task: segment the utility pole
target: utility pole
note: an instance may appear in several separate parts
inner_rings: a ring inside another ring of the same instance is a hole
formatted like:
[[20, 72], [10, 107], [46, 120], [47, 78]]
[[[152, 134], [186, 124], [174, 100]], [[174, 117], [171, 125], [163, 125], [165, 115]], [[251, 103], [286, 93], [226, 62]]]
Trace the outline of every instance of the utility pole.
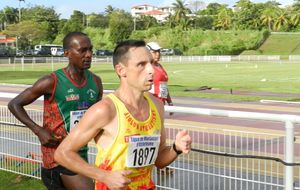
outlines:
[[136, 31], [136, 17], [135, 15], [133, 19], [134, 23], [134, 31]]
[[18, 0], [19, 2], [19, 22], [21, 22], [21, 1], [24, 1], [25, 4], [25, 0]]

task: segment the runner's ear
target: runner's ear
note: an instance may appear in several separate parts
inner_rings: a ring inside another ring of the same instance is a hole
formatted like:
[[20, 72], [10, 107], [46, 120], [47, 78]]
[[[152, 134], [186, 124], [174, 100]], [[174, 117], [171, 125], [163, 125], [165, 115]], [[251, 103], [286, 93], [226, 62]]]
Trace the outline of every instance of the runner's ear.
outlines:
[[68, 57], [69, 53], [69, 50], [68, 49], [64, 49], [64, 56], [67, 57]]
[[124, 65], [121, 63], [120, 63], [115, 66], [115, 70], [118, 75], [118, 76], [122, 77], [126, 77], [126, 73], [125, 70], [126, 70]]

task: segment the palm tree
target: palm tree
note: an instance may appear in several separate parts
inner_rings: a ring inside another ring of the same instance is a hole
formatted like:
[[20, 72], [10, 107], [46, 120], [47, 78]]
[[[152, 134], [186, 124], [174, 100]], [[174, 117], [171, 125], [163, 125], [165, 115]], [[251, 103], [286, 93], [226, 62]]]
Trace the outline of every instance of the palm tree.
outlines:
[[289, 22], [287, 15], [288, 16], [286, 12], [280, 9], [277, 13], [277, 17], [275, 19], [274, 25], [274, 29], [277, 31], [281, 29], [281, 27], [286, 26], [290, 23]]
[[292, 25], [295, 26], [297, 26], [300, 22], [300, 12], [296, 12], [296, 13], [292, 15], [291, 20], [290, 20]]
[[110, 15], [111, 13], [115, 11], [115, 8], [110, 5], [108, 5], [105, 9], [105, 11], [106, 15]]
[[300, 10], [300, 0], [294, 0], [294, 2], [292, 6], [294, 11], [299, 12]]
[[175, 16], [174, 16], [170, 14], [166, 19], [167, 20], [166, 23], [170, 28], [174, 28], [176, 25], [175, 20]]
[[3, 8], [2, 12], [4, 16], [4, 19], [7, 24], [13, 24], [17, 23], [19, 19], [18, 16], [18, 10], [14, 8], [10, 7], [6, 7], [4, 8]]
[[18, 10], [14, 8], [10, 7], [5, 7], [5, 9], [4, 7], [2, 11], [1, 9], [0, 16], [0, 29], [5, 29], [7, 25], [12, 24], [14, 24], [18, 22]]
[[180, 20], [184, 19], [188, 19], [186, 17], [187, 14], [191, 13], [191, 11], [188, 7], [187, 9], [185, 2], [184, 4], [184, 1], [180, 0], [176, 0], [176, 2], [171, 4], [174, 6], [175, 14], [175, 22], [179, 24], [183, 21]]
[[143, 15], [141, 18], [142, 21], [143, 19], [145, 29], [149, 29], [147, 28], [157, 25], [157, 22], [155, 18], [150, 16]]
[[0, 13], [0, 31], [3, 30], [5, 30], [5, 23], [6, 25], [5, 19], [5, 15], [2, 10]]
[[271, 30], [272, 32], [272, 27], [274, 22], [275, 14], [275, 13], [274, 9], [270, 8], [268, 8], [264, 10], [262, 15], [261, 17], [262, 23], [263, 25], [267, 25], [270, 32]]

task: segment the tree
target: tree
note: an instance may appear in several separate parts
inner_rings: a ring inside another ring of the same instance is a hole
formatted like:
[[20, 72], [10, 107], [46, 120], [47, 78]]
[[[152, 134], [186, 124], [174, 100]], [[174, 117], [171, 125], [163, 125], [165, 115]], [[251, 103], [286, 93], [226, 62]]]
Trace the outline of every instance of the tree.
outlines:
[[0, 30], [4, 30], [5, 29], [7, 25], [12, 24], [13, 24], [17, 23], [19, 19], [18, 16], [18, 10], [14, 8], [10, 7], [6, 6], [8, 7], [3, 8], [3, 10], [1, 10], [0, 15]]
[[279, 9], [276, 14], [274, 25], [274, 27], [275, 31], [279, 31], [282, 27], [286, 27], [287, 28], [289, 23], [289, 19], [287, 14], [284, 10], [280, 9]]
[[221, 10], [225, 7], [227, 7], [227, 5], [223, 4], [215, 3], [211, 3], [206, 7], [207, 8], [199, 12], [200, 15], [210, 15], [214, 16], [218, 15], [218, 14], [220, 11]]
[[37, 22], [38, 23], [43, 27], [44, 27], [47, 32], [46, 37], [46, 41], [50, 43], [55, 39], [57, 34], [58, 34], [59, 16], [60, 15], [56, 13], [53, 7], [37, 6], [33, 6], [35, 7], [31, 7], [23, 9], [22, 10], [22, 21], [26, 20], [31, 21]]
[[191, 13], [190, 9], [186, 7], [186, 3], [185, 5], [184, 1], [180, 0], [176, 0], [176, 2], [172, 4], [174, 6], [175, 14], [175, 22], [179, 23], [182, 21], [180, 20], [186, 19], [186, 15], [190, 13]]
[[5, 15], [2, 10], [0, 13], [0, 31], [5, 29], [6, 23], [5, 19]]
[[228, 29], [231, 27], [232, 21], [231, 15], [232, 15], [231, 11], [225, 8], [224, 8], [219, 12], [216, 23], [216, 28], [221, 29], [227, 30]]
[[175, 17], [175, 16], [170, 14], [166, 19], [166, 23], [165, 21], [164, 25], [169, 27], [170, 28], [174, 28], [176, 26]]
[[119, 43], [120, 42], [124, 40], [129, 38], [133, 30], [133, 20], [130, 14], [123, 11], [114, 11], [110, 16], [109, 23], [110, 35], [110, 39], [113, 44]]
[[300, 12], [297, 12], [293, 14], [291, 18], [291, 23], [293, 26], [297, 26], [300, 22]]
[[193, 25], [195, 29], [200, 28], [206, 30], [213, 29], [213, 26], [214, 20], [213, 16], [209, 15], [198, 15], [193, 21]]
[[260, 22], [260, 18], [263, 10], [265, 8], [261, 5], [263, 4], [255, 4], [248, 0], [239, 0], [234, 6], [234, 17], [233, 15], [234, 20], [235, 28], [240, 29], [259, 29], [259, 27], [258, 23]]
[[267, 25], [270, 32], [271, 30], [272, 32], [273, 22], [274, 24], [274, 19], [276, 15], [274, 8], [270, 7], [266, 9], [265, 9], [262, 14], [261, 19], [263, 25]]
[[188, 26], [191, 22], [190, 23], [190, 18], [186, 17], [188, 16], [186, 15], [191, 13], [191, 11], [184, 2], [185, 1], [180, 0], [176, 0], [176, 2], [172, 4], [174, 6], [175, 14], [174, 20], [177, 26], [178, 24], [182, 29], [186, 30]]
[[203, 10], [205, 7], [205, 2], [197, 0], [190, 0], [188, 4], [188, 8], [190, 9], [192, 13], [196, 13], [200, 10]]
[[26, 20], [28, 21], [23, 21], [19, 23], [15, 24], [10, 24], [4, 32], [4, 33], [10, 36], [14, 36], [18, 37], [19, 48], [21, 49], [25, 49], [29, 47], [28, 46], [40, 43], [40, 41], [46, 40], [45, 39], [45, 35], [46, 37], [47, 32], [39, 23], [32, 21], [30, 21]]
[[157, 26], [158, 24], [157, 20], [154, 17], [146, 15], [141, 15], [140, 17], [136, 18], [136, 29], [139, 30], [146, 30], [150, 28], [151, 27]]
[[294, 0], [294, 2], [292, 6], [292, 7], [295, 12], [299, 12], [300, 10], [300, 0]]
[[108, 28], [109, 23], [109, 19], [108, 16], [105, 16], [101, 14], [97, 14], [93, 13], [87, 16], [87, 26], [92, 27]]
[[85, 17], [84, 13], [81, 12], [77, 10], [74, 10], [73, 13], [70, 18], [65, 24], [61, 31], [59, 32], [64, 35], [65, 35], [71, 32], [80, 31], [82, 31], [84, 28], [85, 21]]
[[115, 11], [116, 11], [116, 9], [110, 5], [108, 5], [105, 9], [105, 14], [108, 15], [109, 15]]

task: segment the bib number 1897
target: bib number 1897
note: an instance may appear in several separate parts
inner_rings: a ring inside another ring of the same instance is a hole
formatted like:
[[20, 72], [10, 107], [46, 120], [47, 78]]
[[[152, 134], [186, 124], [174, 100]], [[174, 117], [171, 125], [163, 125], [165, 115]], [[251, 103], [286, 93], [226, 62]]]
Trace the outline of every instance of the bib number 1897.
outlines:
[[146, 147], [144, 148], [136, 149], [133, 151], [134, 157], [133, 165], [135, 166], [139, 166], [148, 165], [152, 163], [155, 151], [155, 147]]

